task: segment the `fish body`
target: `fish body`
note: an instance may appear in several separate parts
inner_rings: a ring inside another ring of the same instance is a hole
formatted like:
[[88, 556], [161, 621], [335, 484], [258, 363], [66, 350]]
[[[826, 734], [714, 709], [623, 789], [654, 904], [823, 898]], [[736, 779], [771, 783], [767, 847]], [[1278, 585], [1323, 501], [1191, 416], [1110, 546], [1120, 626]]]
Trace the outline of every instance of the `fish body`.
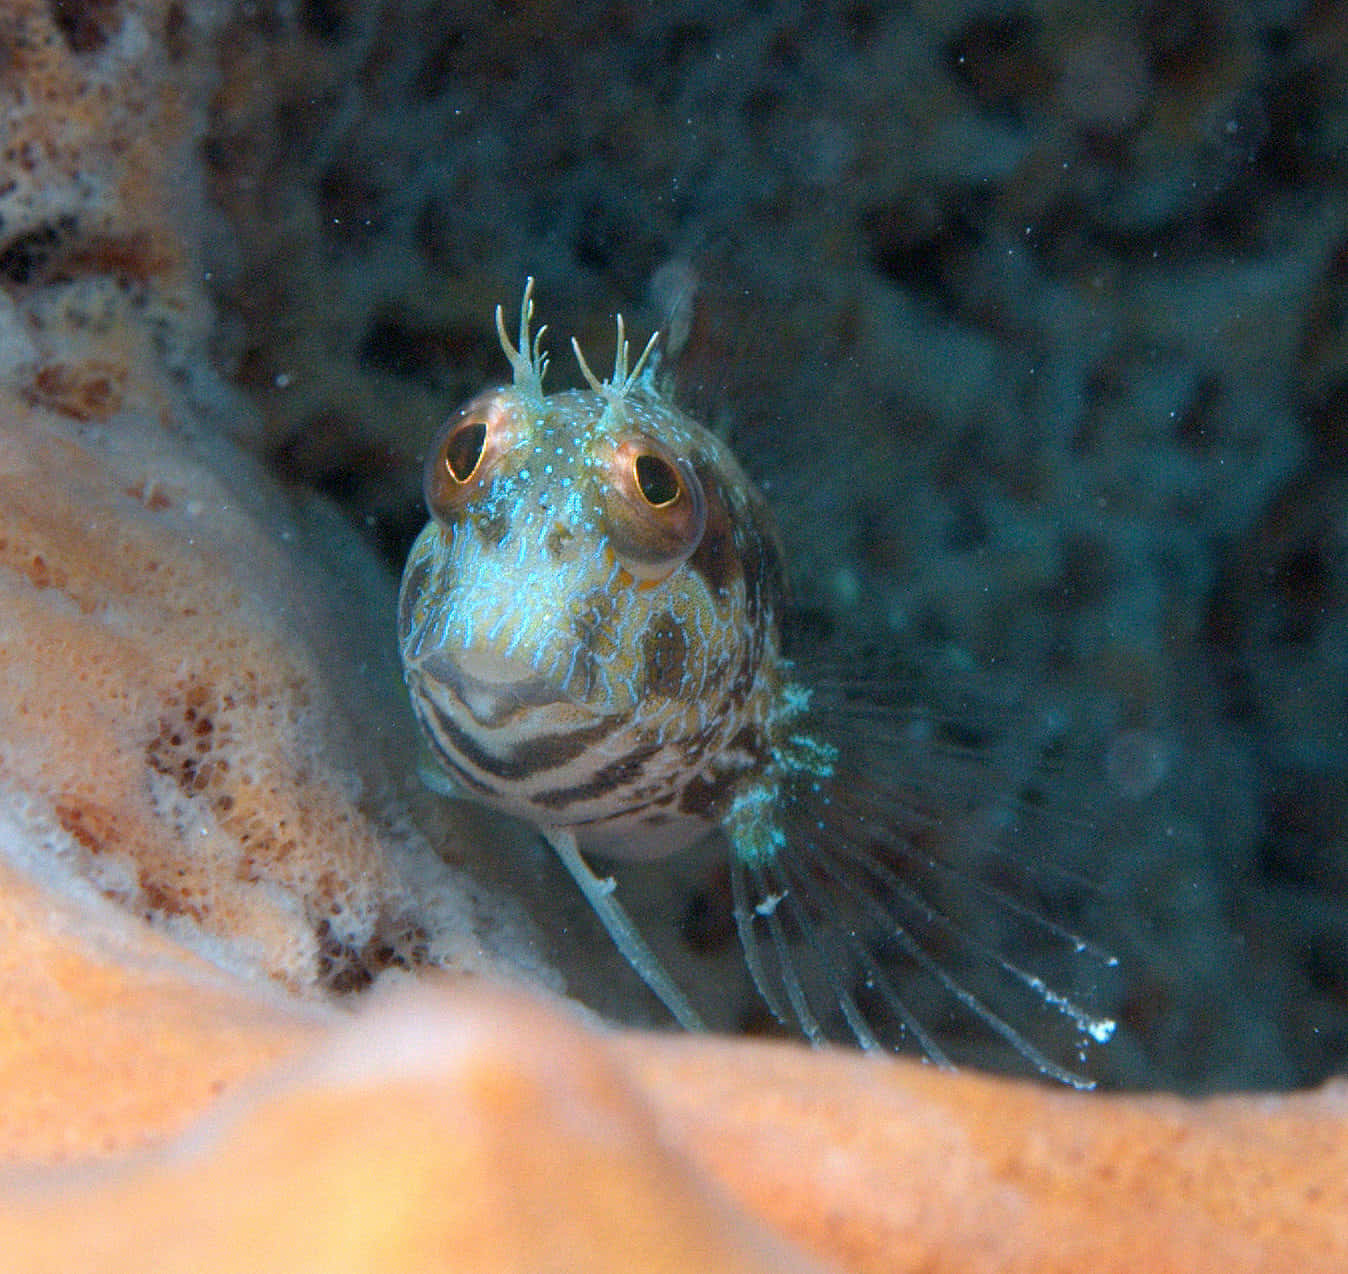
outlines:
[[[631, 963], [683, 1023], [698, 1026], [698, 1014], [640, 938], [615, 897], [613, 882], [591, 874], [583, 853], [649, 860], [675, 853], [718, 829], [727, 839], [737, 929], [755, 983], [775, 1014], [820, 1040], [837, 1018], [865, 1048], [883, 1048], [893, 1035], [916, 1037], [930, 1058], [947, 1060], [873, 953], [872, 933], [927, 971], [948, 994], [1046, 1074], [1077, 1080], [950, 975], [920, 937], [943, 919], [905, 878], [902, 864], [930, 818], [884, 783], [889, 767], [863, 751], [846, 782], [840, 778], [840, 744], [822, 731], [812, 688], [798, 679], [781, 646], [787, 570], [770, 507], [722, 441], [660, 396], [650, 373], [651, 342], [630, 370], [621, 318], [612, 375], [601, 382], [574, 346], [588, 388], [546, 394], [542, 330], [532, 335], [531, 282], [524, 294], [517, 344], [496, 321], [514, 382], [481, 394], [449, 417], [427, 459], [424, 488], [432, 517], [410, 550], [399, 599], [399, 640], [410, 698], [445, 788], [533, 823], [557, 850]], [[1096, 1039], [1113, 1029], [1060, 995], [1055, 1006]], [[999, 963], [1047, 1004], [1053, 995], [1036, 975]], [[866, 736], [895, 744], [909, 724]]]
[[425, 488], [434, 517], [410, 550], [401, 592], [400, 637], [412, 702], [438, 762], [466, 794], [541, 826], [569, 829], [581, 846], [628, 858], [654, 858], [681, 849], [719, 825], [734, 799], [770, 757], [784, 680], [778, 625], [783, 589], [782, 554], [767, 506], [723, 443], [622, 370], [595, 390], [542, 394], [543, 358], [514, 355], [518, 361], [515, 384], [481, 395], [454, 414], [432, 458]]

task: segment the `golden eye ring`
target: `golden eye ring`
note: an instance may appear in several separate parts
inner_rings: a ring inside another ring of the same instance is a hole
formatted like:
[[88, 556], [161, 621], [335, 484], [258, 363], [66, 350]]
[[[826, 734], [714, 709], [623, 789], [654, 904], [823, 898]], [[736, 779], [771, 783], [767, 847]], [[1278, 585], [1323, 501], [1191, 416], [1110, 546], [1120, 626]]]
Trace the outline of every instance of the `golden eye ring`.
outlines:
[[618, 444], [609, 462], [602, 504], [605, 526], [615, 552], [636, 578], [660, 578], [686, 560], [696, 548], [705, 530], [707, 512], [705, 493], [690, 460], [654, 439], [639, 435]]
[[683, 484], [676, 468], [665, 458], [649, 451], [640, 451], [632, 461], [633, 484], [652, 509], [665, 509], [675, 505], [683, 491]]
[[452, 415], [442, 429], [427, 458], [423, 484], [426, 503], [432, 515], [442, 522], [453, 518], [482, 488], [510, 443], [511, 414], [499, 393], [490, 393], [473, 400]]
[[470, 418], [462, 421], [452, 429], [442, 445], [441, 455], [450, 480], [462, 486], [471, 481], [482, 461], [487, 433], [487, 423], [481, 419]]

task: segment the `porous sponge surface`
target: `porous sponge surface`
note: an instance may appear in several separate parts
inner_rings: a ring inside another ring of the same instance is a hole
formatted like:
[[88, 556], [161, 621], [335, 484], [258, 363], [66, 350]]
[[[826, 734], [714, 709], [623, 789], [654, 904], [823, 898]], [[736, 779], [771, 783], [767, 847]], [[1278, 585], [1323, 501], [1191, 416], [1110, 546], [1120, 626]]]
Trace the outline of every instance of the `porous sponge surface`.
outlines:
[[343, 735], [329, 694], [280, 597], [291, 568], [220, 483], [203, 468], [167, 451], [164, 438], [129, 417], [118, 422], [115, 447], [35, 412], [4, 419], [0, 465], [0, 781], [37, 836], [45, 837], [60, 861], [133, 911], [185, 934], [229, 937], [232, 962], [242, 959], [294, 988], [359, 981], [377, 964], [415, 962], [425, 950], [414, 920], [392, 918], [407, 899], [365, 799], [364, 782], [328, 742]]

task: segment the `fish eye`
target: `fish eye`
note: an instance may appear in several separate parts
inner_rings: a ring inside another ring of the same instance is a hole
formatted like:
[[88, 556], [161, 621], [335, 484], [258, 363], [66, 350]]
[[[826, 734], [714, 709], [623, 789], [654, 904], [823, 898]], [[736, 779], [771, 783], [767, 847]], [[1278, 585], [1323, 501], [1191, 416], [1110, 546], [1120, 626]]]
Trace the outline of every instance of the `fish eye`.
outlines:
[[424, 495], [431, 514], [441, 521], [452, 518], [479, 491], [510, 442], [512, 417], [507, 404], [497, 392], [473, 400], [453, 415], [443, 428], [427, 459], [424, 477]]
[[481, 460], [487, 432], [486, 424], [479, 420], [468, 420], [461, 423], [451, 431], [443, 446], [444, 463], [452, 478], [461, 484], [470, 481]]
[[633, 474], [637, 488], [653, 509], [671, 506], [677, 499], [682, 489], [678, 473], [674, 466], [662, 457], [649, 452], [644, 452], [637, 455], [633, 463]]
[[605, 526], [616, 554], [635, 577], [649, 579], [663, 577], [689, 557], [701, 540], [706, 524], [706, 498], [690, 460], [647, 436], [625, 440], [615, 448], [610, 462], [606, 487], [601, 501]]

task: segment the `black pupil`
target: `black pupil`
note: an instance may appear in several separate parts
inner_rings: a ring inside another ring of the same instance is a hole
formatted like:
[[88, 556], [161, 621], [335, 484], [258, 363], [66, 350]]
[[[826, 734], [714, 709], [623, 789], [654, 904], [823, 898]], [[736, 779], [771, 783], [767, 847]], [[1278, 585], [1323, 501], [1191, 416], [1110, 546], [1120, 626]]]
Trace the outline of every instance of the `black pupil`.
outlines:
[[665, 460], [652, 454], [642, 454], [635, 460], [635, 476], [642, 495], [654, 507], [662, 507], [672, 503], [677, 499], [680, 489], [679, 478], [673, 467]]
[[445, 461], [453, 477], [460, 483], [466, 482], [474, 472], [482, 455], [486, 434], [486, 425], [480, 421], [462, 425], [452, 433], [446, 443], [444, 453]]

